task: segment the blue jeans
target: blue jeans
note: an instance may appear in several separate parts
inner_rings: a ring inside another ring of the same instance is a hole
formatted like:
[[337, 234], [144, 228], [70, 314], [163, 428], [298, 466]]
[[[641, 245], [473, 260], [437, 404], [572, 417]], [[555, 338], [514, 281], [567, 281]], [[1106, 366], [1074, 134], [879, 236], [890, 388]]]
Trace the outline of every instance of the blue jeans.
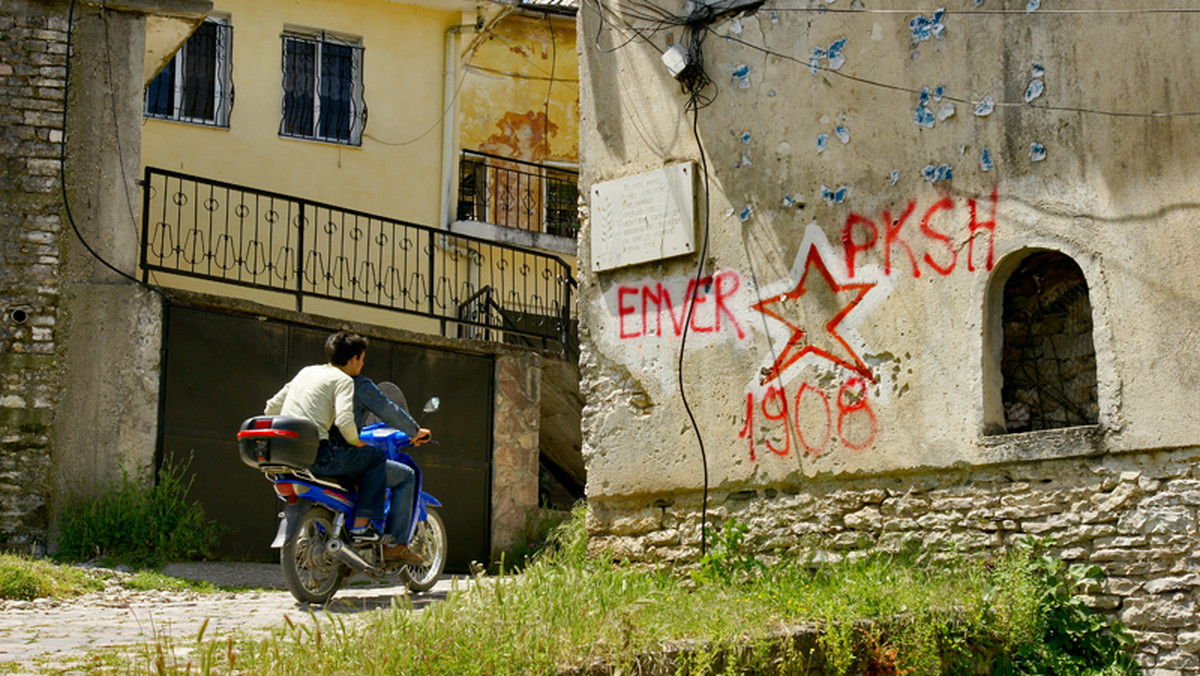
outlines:
[[384, 518], [384, 499], [387, 476], [386, 467], [386, 456], [383, 450], [369, 446], [353, 447], [330, 440], [321, 440], [318, 452], [317, 459], [310, 471], [316, 476], [353, 478], [358, 483], [357, 501], [354, 514], [354, 518], [380, 519]]
[[406, 544], [409, 539], [409, 534], [412, 524], [413, 509], [416, 489], [415, 473], [409, 466], [388, 459], [385, 463], [386, 483], [392, 490], [385, 532], [393, 537], [393, 544]]

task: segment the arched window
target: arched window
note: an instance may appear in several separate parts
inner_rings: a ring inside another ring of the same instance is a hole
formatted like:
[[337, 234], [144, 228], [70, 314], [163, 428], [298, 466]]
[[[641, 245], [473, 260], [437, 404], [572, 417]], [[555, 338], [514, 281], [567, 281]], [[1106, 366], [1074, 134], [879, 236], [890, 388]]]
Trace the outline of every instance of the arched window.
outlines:
[[1087, 283], [1082, 270], [1070, 257], [1057, 252], [1044, 250], [1031, 253], [1021, 259], [1004, 284], [1002, 300], [1002, 346], [1000, 351], [1001, 397], [1003, 425], [989, 425], [991, 432], [1012, 433], [1096, 424], [1099, 414], [1092, 312]]

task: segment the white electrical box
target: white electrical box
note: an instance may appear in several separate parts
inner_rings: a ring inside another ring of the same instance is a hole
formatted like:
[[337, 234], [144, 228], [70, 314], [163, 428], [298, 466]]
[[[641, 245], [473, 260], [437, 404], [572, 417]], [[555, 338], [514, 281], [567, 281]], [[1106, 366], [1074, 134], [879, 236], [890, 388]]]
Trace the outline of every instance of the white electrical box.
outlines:
[[591, 214], [591, 255], [593, 271], [602, 271], [692, 253], [696, 246], [695, 205], [695, 164], [689, 162], [597, 184], [592, 187]]

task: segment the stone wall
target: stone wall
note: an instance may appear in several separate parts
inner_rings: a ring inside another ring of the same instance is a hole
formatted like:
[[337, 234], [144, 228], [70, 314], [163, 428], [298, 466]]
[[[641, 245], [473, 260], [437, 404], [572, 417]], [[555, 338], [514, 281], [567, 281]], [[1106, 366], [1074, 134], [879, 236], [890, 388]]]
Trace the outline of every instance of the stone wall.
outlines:
[[492, 549], [498, 551], [508, 549], [517, 541], [530, 515], [538, 506], [538, 490], [541, 359], [540, 354], [530, 352], [515, 354], [497, 354], [495, 369], [495, 389], [492, 513]]
[[0, 12], [0, 153], [4, 158], [0, 171], [0, 450], [0, 543], [7, 547], [28, 550], [35, 547], [48, 522], [49, 477], [52, 415], [58, 400], [58, 359], [56, 322], [61, 288], [58, 275], [62, 226], [59, 163], [66, 75], [67, 21], [62, 17], [27, 11], [32, 7], [6, 5]]
[[[1099, 564], [1109, 577], [1088, 602], [1130, 626], [1138, 640], [1138, 660], [1154, 675], [1200, 672], [1200, 635], [1196, 621], [1200, 591], [1200, 555], [1196, 554], [1200, 500], [1200, 447], [1177, 450], [998, 465], [961, 470], [872, 477], [819, 478], [806, 483], [737, 491], [713, 490], [709, 497], [709, 516], [715, 526], [730, 518], [751, 525], [748, 546], [760, 552], [832, 561], [873, 551], [895, 552], [915, 547], [966, 556], [993, 556], [1026, 536], [1054, 539], [1053, 551], [1069, 563]], [[699, 540], [700, 493], [589, 501], [590, 549], [597, 554], [606, 550], [639, 561], [677, 561], [695, 558]]]

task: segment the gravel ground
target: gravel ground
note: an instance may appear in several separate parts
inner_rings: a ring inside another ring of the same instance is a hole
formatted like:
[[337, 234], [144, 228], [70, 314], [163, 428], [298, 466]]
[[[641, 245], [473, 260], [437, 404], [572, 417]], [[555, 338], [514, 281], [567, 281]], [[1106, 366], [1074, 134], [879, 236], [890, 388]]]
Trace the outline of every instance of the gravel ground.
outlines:
[[[295, 622], [323, 622], [332, 614], [345, 619], [388, 607], [408, 593], [404, 586], [368, 584], [363, 577], [352, 578], [325, 609], [298, 604], [284, 586], [278, 564], [209, 562], [172, 564], [163, 569], [165, 575], [250, 589], [242, 592], [199, 593], [192, 591], [126, 591], [114, 580], [102, 591], [67, 600], [0, 601], [0, 672], [24, 674], [47, 673], [91, 673], [93, 651], [114, 648], [123, 653], [136, 654], [150, 641], [163, 636], [179, 642], [193, 639], [207, 619], [205, 638], [267, 630], [283, 624], [285, 616]], [[429, 592], [411, 595], [408, 601], [416, 611], [444, 598], [455, 582], [447, 575]]]

